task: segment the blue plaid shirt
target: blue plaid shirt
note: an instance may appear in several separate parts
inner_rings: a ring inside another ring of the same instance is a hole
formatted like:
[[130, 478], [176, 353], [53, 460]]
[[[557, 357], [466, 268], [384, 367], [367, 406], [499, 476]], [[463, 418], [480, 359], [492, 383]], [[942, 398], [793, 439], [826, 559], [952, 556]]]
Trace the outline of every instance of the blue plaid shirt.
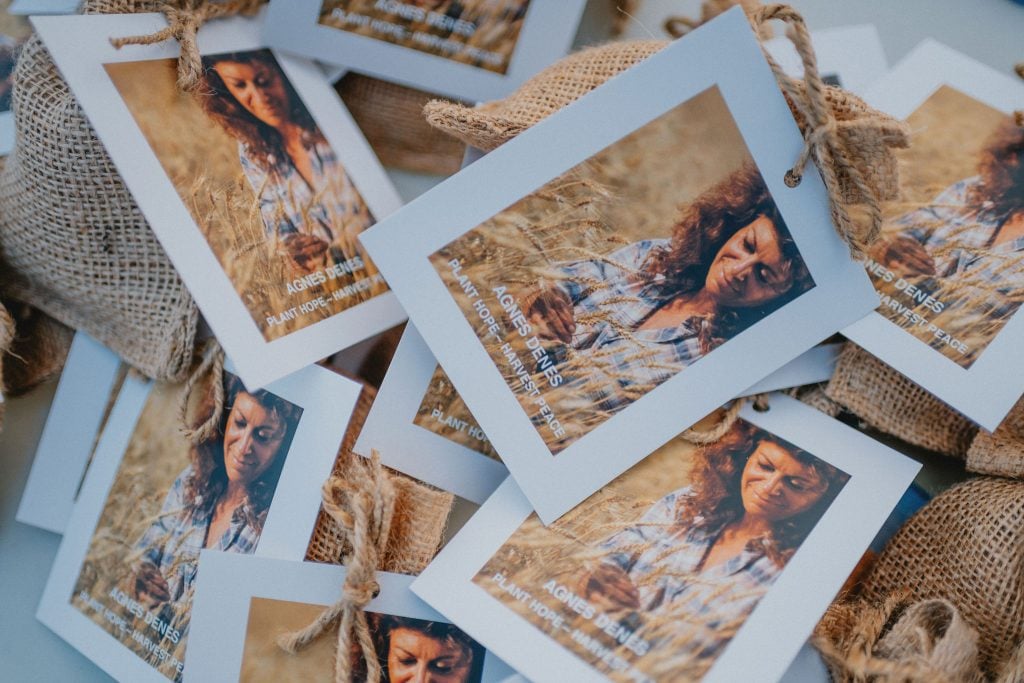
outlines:
[[[213, 505], [206, 505], [200, 500], [193, 504], [187, 503], [185, 495], [185, 485], [192, 472], [190, 465], [175, 479], [165, 499], [158, 517], [145, 532], [135, 546], [143, 561], [150, 562], [158, 568], [168, 584], [171, 602], [176, 602], [189, 595], [196, 577], [200, 551], [204, 546], [212, 519]], [[260, 531], [247, 523], [241, 509], [235, 511], [229, 527], [211, 548], [215, 550], [244, 554], [253, 554], [259, 539]]]
[[239, 149], [241, 166], [258, 200], [267, 235], [278, 239], [293, 234], [308, 234], [319, 238], [332, 245], [344, 231], [354, 236], [374, 223], [374, 219], [331, 147], [325, 142], [314, 142], [308, 149], [313, 171], [313, 185], [309, 185], [288, 158], [277, 164], [270, 172], [250, 158], [244, 144]]
[[768, 557], [760, 544], [750, 543], [742, 552], [723, 563], [707, 568], [699, 567], [722, 531], [697, 528], [701, 518], [685, 519], [681, 515], [683, 501], [694, 494], [690, 487], [684, 487], [668, 494], [655, 503], [636, 523], [611, 536], [600, 547], [609, 554], [603, 560], [623, 568], [638, 589], [641, 612], [669, 611], [682, 622], [693, 620], [710, 629], [743, 622], [783, 569]]
[[632, 243], [603, 258], [566, 263], [555, 266], [557, 282], [573, 302], [576, 330], [567, 353], [571, 355], [585, 355], [587, 375], [568, 379], [584, 386], [588, 401], [611, 413], [619, 410], [705, 355], [697, 338], [708, 321], [694, 316], [673, 328], [637, 329], [651, 315], [679, 294], [663, 285], [663, 276], [651, 276], [643, 270], [656, 251], [670, 247], [669, 239], [650, 239]]
[[1024, 284], [1021, 277], [1023, 271], [1019, 268], [1008, 268], [1008, 262], [1014, 255], [1024, 252], [1024, 236], [993, 246], [991, 244], [1002, 224], [1002, 219], [992, 215], [986, 206], [972, 203], [970, 195], [982, 180], [976, 176], [959, 181], [945, 190], [928, 205], [904, 215], [894, 221], [894, 225], [906, 228], [903, 234], [913, 238], [927, 248], [935, 263], [937, 277], [968, 278], [979, 282], [995, 284], [1004, 290], [1020, 290]]

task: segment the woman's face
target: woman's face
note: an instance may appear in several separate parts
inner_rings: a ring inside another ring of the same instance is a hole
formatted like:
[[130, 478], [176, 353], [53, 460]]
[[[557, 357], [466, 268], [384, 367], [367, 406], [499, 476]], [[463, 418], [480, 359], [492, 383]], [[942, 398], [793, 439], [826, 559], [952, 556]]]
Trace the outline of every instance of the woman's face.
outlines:
[[288, 95], [281, 72], [264, 63], [244, 63], [228, 61], [221, 61], [212, 67], [224, 83], [228, 90], [241, 106], [260, 121], [274, 128], [278, 128], [289, 120]]
[[285, 436], [285, 425], [279, 417], [264, 406], [251, 395], [245, 392], [239, 392], [230, 411], [224, 437], [224, 461], [226, 473], [230, 482], [243, 484], [247, 486], [259, 478], [273, 462], [279, 451]]
[[706, 277], [705, 290], [715, 298], [719, 305], [731, 307], [753, 307], [774, 299], [787, 291], [793, 284], [791, 264], [783, 254], [775, 225], [770, 219], [762, 215], [735, 233], [720, 249], [713, 260]]
[[811, 466], [801, 463], [784, 446], [766, 440], [759, 443], [745, 465], [741, 479], [741, 498], [746, 514], [758, 517], [772, 523], [781, 521], [806, 511], [818, 502], [827, 490], [827, 483]]
[[389, 683], [463, 683], [467, 681], [472, 667], [472, 652], [458, 643], [435, 638], [415, 629], [397, 627], [391, 631], [387, 663], [388, 663]]

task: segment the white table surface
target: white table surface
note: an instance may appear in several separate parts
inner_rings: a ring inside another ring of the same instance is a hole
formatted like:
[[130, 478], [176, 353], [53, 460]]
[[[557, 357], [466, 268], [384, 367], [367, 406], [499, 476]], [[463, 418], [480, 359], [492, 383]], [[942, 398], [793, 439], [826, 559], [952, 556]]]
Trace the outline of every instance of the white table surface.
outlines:
[[[14, 522], [14, 516], [55, 385], [42, 386], [28, 395], [9, 402], [5, 429], [0, 436], [0, 682], [71, 681], [85, 683], [110, 680], [105, 674], [34, 619], [34, 612], [59, 542], [58, 536]], [[890, 64], [898, 60], [923, 38], [933, 37], [1001, 71], [1011, 72], [1014, 63], [1024, 60], [1024, 6], [1005, 0], [792, 0], [791, 4], [803, 13], [811, 30], [861, 23], [877, 24]], [[798, 659], [785, 679], [790, 682], [821, 680], [821, 664], [807, 650]], [[394, 177], [404, 197], [414, 196], [434, 183], [434, 179], [396, 172]], [[590, 43], [602, 10], [590, 11], [580, 37]], [[696, 16], [699, 0], [672, 0], [680, 14]], [[641, 2], [665, 2], [669, 0], [641, 0]]]

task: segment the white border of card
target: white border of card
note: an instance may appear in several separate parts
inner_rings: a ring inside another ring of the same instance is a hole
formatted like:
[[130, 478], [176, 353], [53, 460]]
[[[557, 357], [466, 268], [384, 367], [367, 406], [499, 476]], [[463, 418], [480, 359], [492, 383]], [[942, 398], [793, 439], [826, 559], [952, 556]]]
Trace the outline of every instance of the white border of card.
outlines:
[[[166, 19], [159, 14], [32, 17], [33, 22], [160, 241], [197, 302], [205, 318], [246, 385], [251, 388], [264, 385], [402, 322], [406, 315], [390, 291], [271, 342], [266, 341], [176, 191], [105, 70], [103, 64], [178, 57], [177, 41], [117, 50], [108, 42], [111, 36], [144, 35], [166, 27]], [[377, 159], [317, 64], [305, 60], [274, 54], [378, 221], [399, 207], [402, 203]], [[231, 18], [204, 25], [197, 36], [201, 53], [228, 52], [263, 48], [260, 18]]]
[[[851, 475], [849, 481], [706, 675], [703, 681], [775, 681], [781, 677], [871, 541], [919, 470], [920, 465], [866, 436], [784, 395], [772, 394], [769, 411], [759, 412], [747, 405], [740, 417], [814, 454]], [[413, 584], [413, 591], [530, 679], [537, 681], [605, 681], [602, 675], [493, 598], [471, 580], [532, 512], [530, 504], [510, 478], [494, 494]]]
[[[38, 619], [112, 676], [120, 680], [166, 682], [165, 678], [70, 604], [71, 594], [126, 448], [153, 384], [130, 376], [125, 381], [103, 433], [58, 551], [37, 612]], [[267, 387], [269, 391], [301, 407], [302, 412], [255, 554], [289, 560], [301, 560], [305, 555], [320, 506], [319, 489], [329, 474], [361, 388], [359, 384], [314, 364]]]
[[78, 10], [82, 0], [13, 0], [8, 10], [9, 14], [22, 15], [68, 14], [75, 14]]
[[383, 464], [478, 504], [483, 502], [508, 475], [507, 469], [498, 461], [416, 424], [414, 420], [429, 386], [437, 362], [426, 343], [410, 322], [406, 327], [387, 372], [353, 449], [358, 454], [369, 457], [373, 450], [378, 450]]
[[[1019, 351], [1024, 338], [1024, 308], [1016, 312], [969, 368], [965, 369], [874, 311], [858, 322], [843, 330], [844, 335], [989, 431], [995, 429], [1024, 391], [1024, 360]], [[873, 106], [899, 118], [907, 117], [941, 86], [948, 85], [994, 108], [1010, 114], [1013, 110], [1024, 108], [1024, 84], [935, 41], [927, 40], [919, 45], [865, 95], [865, 100]]]
[[63, 533], [69, 517], [91, 453], [117, 377], [121, 361], [117, 355], [83, 332], [76, 332], [48, 414], [16, 516], [16, 520], [59, 534]]
[[271, 0], [265, 28], [267, 42], [274, 47], [413, 87], [463, 100], [478, 101], [502, 97], [540, 70], [566, 54], [573, 40], [586, 0], [531, 0], [506, 73], [496, 73], [410, 48], [319, 24], [318, 19], [323, 0]]
[[[810, 168], [797, 188], [787, 188], [783, 178], [805, 144], [743, 12], [737, 7], [684, 37], [493, 151], [361, 235], [363, 243], [400, 298], [406, 310], [542, 519], [548, 523], [693, 423], [817, 343], [869, 312], [878, 301], [861, 265], [854, 262], [832, 228], [825, 189], [819, 174]], [[718, 349], [712, 357], [697, 361], [553, 456], [429, 260], [430, 255], [542, 185], [636, 129], [714, 85], [720, 90], [817, 285]]]
[[[414, 420], [429, 386], [437, 361], [413, 324], [409, 322], [397, 347], [386, 375], [352, 450], [368, 458], [377, 449], [383, 464], [478, 504], [483, 503], [509, 474], [501, 462], [416, 424]], [[823, 344], [809, 350], [745, 391], [744, 396], [825, 381], [831, 377], [841, 344]]]
[[[859, 94], [885, 74], [887, 70], [887, 60], [876, 26], [869, 24], [815, 30], [811, 34], [811, 41], [815, 52], [819, 73], [824, 76], [837, 75], [842, 88]], [[766, 48], [786, 73], [798, 78], [803, 78], [803, 65], [791, 40], [783, 35], [766, 42]]]
[[[344, 566], [306, 562], [292, 562], [203, 550], [200, 557], [200, 576], [198, 580], [190, 629], [190, 640], [184, 679], [189, 683], [238, 681], [243, 659], [245, 637], [251, 598], [263, 598], [329, 606], [338, 599], [347, 572]], [[379, 595], [367, 605], [366, 611], [447, 623], [446, 619], [408, 590], [414, 577], [378, 571], [376, 579], [381, 589]], [[502, 680], [514, 672], [491, 652], [486, 654], [481, 682], [490, 683]]]

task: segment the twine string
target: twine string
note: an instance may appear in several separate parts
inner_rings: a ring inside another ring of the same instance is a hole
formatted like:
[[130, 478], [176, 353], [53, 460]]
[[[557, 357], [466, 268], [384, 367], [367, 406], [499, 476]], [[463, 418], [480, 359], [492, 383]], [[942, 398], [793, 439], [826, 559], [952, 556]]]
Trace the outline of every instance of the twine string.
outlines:
[[15, 323], [13, 318], [5, 306], [0, 303], [0, 430], [2, 430], [5, 405], [3, 394], [7, 389], [3, 377], [3, 366], [5, 358], [10, 351], [15, 337]]
[[338, 525], [350, 550], [343, 562], [347, 568], [341, 596], [337, 603], [325, 609], [311, 624], [295, 632], [283, 634], [277, 640], [279, 647], [290, 654], [297, 654], [337, 625], [338, 629], [335, 663], [335, 679], [337, 683], [347, 683], [352, 677], [352, 649], [357, 648], [366, 664], [366, 680], [370, 683], [379, 683], [382, 674], [364, 609], [380, 590], [376, 577], [376, 570], [388, 542], [394, 513], [395, 489], [382, 465], [378, 454], [374, 452], [369, 462], [357, 460], [346, 478], [333, 476], [323, 486], [323, 509]]
[[226, 16], [241, 15], [251, 16], [258, 11], [265, 0], [166, 0], [160, 7], [168, 22], [168, 26], [151, 34], [111, 38], [111, 43], [117, 50], [127, 45], [152, 45], [176, 38], [180, 46], [180, 55], [178, 61], [178, 86], [182, 91], [191, 92], [197, 89], [201, 81], [203, 70], [197, 40], [198, 30], [208, 21]]
[[[760, 0], [704, 0], [701, 6], [700, 18], [696, 18], [679, 15], [669, 16], [663, 23], [664, 31], [674, 38], [679, 38], [735, 6], [739, 4], [750, 17], [760, 4]], [[768, 39], [772, 37], [771, 29], [767, 26], [756, 27], [759, 36], [763, 39]]]
[[[217, 341], [212, 338], [206, 342], [201, 361], [189, 376], [184, 385], [179, 402], [179, 419], [186, 437], [191, 443], [200, 443], [213, 437], [217, 430], [223, 413], [225, 400], [224, 385], [224, 352]], [[198, 425], [192, 425], [188, 417], [188, 410], [194, 391], [209, 374], [213, 401], [212, 411]]]
[[[761, 26], [772, 20], [778, 20], [788, 24], [786, 34], [796, 49], [804, 69], [803, 88], [798, 80], [786, 75], [778, 63], [765, 51], [766, 58], [785, 96], [807, 125], [804, 145], [793, 166], [786, 174], [786, 184], [794, 188], [801, 180], [807, 163], [812, 159], [816, 162], [829, 195], [830, 211], [836, 230], [856, 258], [863, 255], [869, 245], [877, 239], [881, 232], [882, 218], [879, 189], [869, 181], [852, 160], [856, 156], [848, 147], [839, 130], [843, 128], [872, 126], [866, 122], [841, 125], [836, 121], [826, 96], [826, 87], [820, 75], [809, 32], [801, 15], [790, 6], [779, 4], [772, 4], [759, 9], [751, 18], [755, 26]], [[867, 209], [869, 222], [864, 226], [858, 226], [851, 216], [842, 195], [839, 177], [844, 174], [855, 186]]]

